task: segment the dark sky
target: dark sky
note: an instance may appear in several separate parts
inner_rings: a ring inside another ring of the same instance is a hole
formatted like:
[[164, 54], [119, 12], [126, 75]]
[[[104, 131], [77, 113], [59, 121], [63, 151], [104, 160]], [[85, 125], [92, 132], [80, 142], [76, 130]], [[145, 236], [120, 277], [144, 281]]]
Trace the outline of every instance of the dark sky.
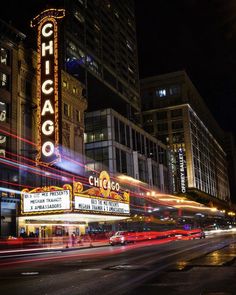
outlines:
[[136, 17], [139, 57], [140, 78], [167, 73], [173, 71], [185, 69], [191, 79], [221, 127], [236, 134], [236, 25], [236, 2], [232, 0], [154, 0], [144, 1], [136, 0]]
[[[236, 0], [134, 0], [136, 7], [136, 19], [138, 43], [140, 78], [166, 73], [173, 71], [185, 69], [214, 116], [221, 127], [227, 130], [232, 131], [236, 134], [236, 22]], [[8, 6], [0, 10], [0, 17], [12, 16], [12, 25], [23, 24], [29, 28], [30, 15], [35, 15], [39, 5], [46, 1], [36, 0], [7, 0]], [[49, 3], [54, 0], [48, 0]]]

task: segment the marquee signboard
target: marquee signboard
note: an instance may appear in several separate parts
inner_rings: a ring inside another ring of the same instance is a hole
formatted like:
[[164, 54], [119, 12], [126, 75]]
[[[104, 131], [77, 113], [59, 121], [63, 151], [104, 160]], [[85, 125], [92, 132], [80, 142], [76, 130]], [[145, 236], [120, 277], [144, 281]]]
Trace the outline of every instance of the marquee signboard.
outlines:
[[64, 185], [63, 188], [53, 186], [47, 187], [39, 188], [29, 191], [28, 189], [24, 189], [21, 194], [21, 214], [24, 215], [40, 214], [45, 213], [43, 214], [55, 213], [70, 212], [72, 207], [72, 189], [70, 185]]
[[106, 171], [102, 171], [98, 177], [91, 175], [89, 177], [89, 183], [91, 188], [84, 190], [82, 183], [78, 182], [74, 183], [74, 211], [80, 211], [86, 213], [92, 212], [95, 213], [114, 215], [130, 215], [129, 193], [127, 191], [121, 192], [119, 183], [111, 180], [109, 175]]
[[102, 171], [98, 177], [91, 175], [89, 178], [90, 188], [84, 189], [82, 182], [73, 182], [73, 189], [70, 184], [65, 184], [62, 188], [54, 186], [46, 187], [39, 187], [32, 190], [27, 189], [23, 189], [21, 193], [21, 215], [49, 214], [53, 214], [69, 212], [74, 213], [83, 213], [92, 214], [129, 216], [130, 212], [130, 201], [129, 192], [125, 191], [121, 192], [119, 183], [111, 180], [109, 175], [106, 171]]
[[124, 214], [129, 214], [130, 212], [129, 204], [127, 203], [119, 202], [107, 199], [102, 199], [91, 197], [87, 197], [83, 195], [76, 195], [75, 198], [74, 205], [76, 210], [80, 210], [90, 212], [92, 211], [97, 212], [103, 214], [119, 214], [117, 215]]
[[59, 146], [59, 120], [60, 98], [59, 92], [60, 74], [58, 67], [59, 62], [58, 53], [58, 23], [60, 19], [64, 17], [65, 13], [64, 9], [49, 9], [44, 11], [34, 18], [31, 23], [31, 27], [37, 27], [37, 107], [37, 116], [39, 129], [38, 142], [38, 148], [39, 152], [36, 160], [45, 164], [52, 164], [60, 159]]

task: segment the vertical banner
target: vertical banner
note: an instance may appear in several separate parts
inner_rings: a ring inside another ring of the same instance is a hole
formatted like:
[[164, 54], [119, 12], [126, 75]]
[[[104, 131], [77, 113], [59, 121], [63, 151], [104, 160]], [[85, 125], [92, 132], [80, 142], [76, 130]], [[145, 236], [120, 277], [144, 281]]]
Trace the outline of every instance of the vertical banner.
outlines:
[[31, 27], [37, 27], [37, 116], [39, 132], [38, 133], [38, 140], [37, 144], [38, 148], [38, 154], [36, 158], [37, 163], [42, 163], [50, 165], [60, 160], [59, 142], [60, 122], [59, 116], [60, 108], [60, 101], [61, 97], [59, 88], [60, 82], [59, 55], [58, 57], [58, 28], [59, 22], [65, 15], [65, 10], [61, 9], [49, 9], [42, 12], [32, 20]]
[[181, 193], [186, 193], [186, 163], [184, 151], [182, 148], [179, 148], [178, 153], [179, 172], [179, 176], [180, 186]]

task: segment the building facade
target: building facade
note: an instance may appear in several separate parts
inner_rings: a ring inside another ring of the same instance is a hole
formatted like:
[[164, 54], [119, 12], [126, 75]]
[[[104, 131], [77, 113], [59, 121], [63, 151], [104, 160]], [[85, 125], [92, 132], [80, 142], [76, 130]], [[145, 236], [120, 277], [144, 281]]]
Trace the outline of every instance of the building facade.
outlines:
[[223, 132], [217, 124], [204, 103], [200, 95], [184, 71], [171, 73], [141, 80], [141, 91], [143, 124], [145, 129], [169, 146], [172, 152], [171, 158], [172, 174], [172, 188], [175, 193], [196, 193], [195, 197], [201, 199], [206, 202], [212, 202], [226, 204], [230, 202], [230, 196], [226, 155], [222, 142], [223, 138]]
[[[18, 91], [19, 76], [18, 73], [18, 50], [21, 42], [25, 39], [26, 36], [0, 19], [0, 99], [0, 236], [4, 236], [10, 233], [16, 234], [16, 217], [18, 208], [19, 200], [16, 193], [19, 187], [18, 185], [19, 177], [19, 167], [14, 162], [18, 147], [17, 138], [11, 135], [15, 134], [18, 127], [17, 122]], [[8, 162], [13, 160], [10, 166]]]
[[46, 167], [38, 167], [35, 161], [39, 148], [37, 140], [40, 131], [37, 110], [38, 106], [36, 90], [36, 80], [37, 72], [36, 53], [33, 49], [26, 48], [23, 42], [26, 36], [3, 21], [0, 21], [0, 28], [1, 32], [0, 47], [0, 117], [1, 122], [0, 131], [0, 184], [1, 202], [0, 206], [1, 226], [0, 236], [17, 235], [17, 223], [16, 218], [18, 214], [20, 201], [20, 192], [24, 187], [33, 188], [38, 186], [53, 185], [62, 183], [62, 178], [60, 170], [80, 173], [85, 167], [76, 165], [72, 168], [69, 164], [72, 158], [83, 164], [84, 160], [84, 112], [87, 107], [87, 102], [82, 93], [84, 87], [81, 82], [66, 72], [60, 69], [61, 101], [60, 107], [61, 135], [60, 149], [62, 157], [56, 174], [60, 175], [56, 178], [49, 177]]
[[169, 193], [168, 170], [168, 162], [169, 158], [168, 151], [165, 145], [136, 125], [112, 109], [106, 109], [98, 111], [86, 113], [85, 124], [85, 144], [87, 161], [86, 164], [89, 169], [94, 170], [107, 170], [114, 174], [127, 175], [148, 185], [150, 189], [154, 189], [163, 193]]

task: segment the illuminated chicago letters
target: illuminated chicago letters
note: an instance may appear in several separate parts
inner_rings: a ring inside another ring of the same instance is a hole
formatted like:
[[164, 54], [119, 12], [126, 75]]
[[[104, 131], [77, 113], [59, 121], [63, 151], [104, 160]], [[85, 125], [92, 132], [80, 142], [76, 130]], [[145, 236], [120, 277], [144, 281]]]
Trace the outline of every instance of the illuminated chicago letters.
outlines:
[[59, 61], [58, 56], [58, 20], [64, 17], [65, 13], [64, 9], [49, 9], [44, 11], [34, 18], [31, 23], [31, 27], [37, 27], [38, 35], [37, 48], [38, 46], [37, 57], [37, 102], [38, 106], [37, 113], [39, 131], [38, 140], [38, 148], [39, 152], [36, 158], [37, 162], [42, 162], [50, 165], [60, 160], [59, 145], [59, 110], [59, 104], [60, 95], [58, 86], [60, 78], [58, 66]]

